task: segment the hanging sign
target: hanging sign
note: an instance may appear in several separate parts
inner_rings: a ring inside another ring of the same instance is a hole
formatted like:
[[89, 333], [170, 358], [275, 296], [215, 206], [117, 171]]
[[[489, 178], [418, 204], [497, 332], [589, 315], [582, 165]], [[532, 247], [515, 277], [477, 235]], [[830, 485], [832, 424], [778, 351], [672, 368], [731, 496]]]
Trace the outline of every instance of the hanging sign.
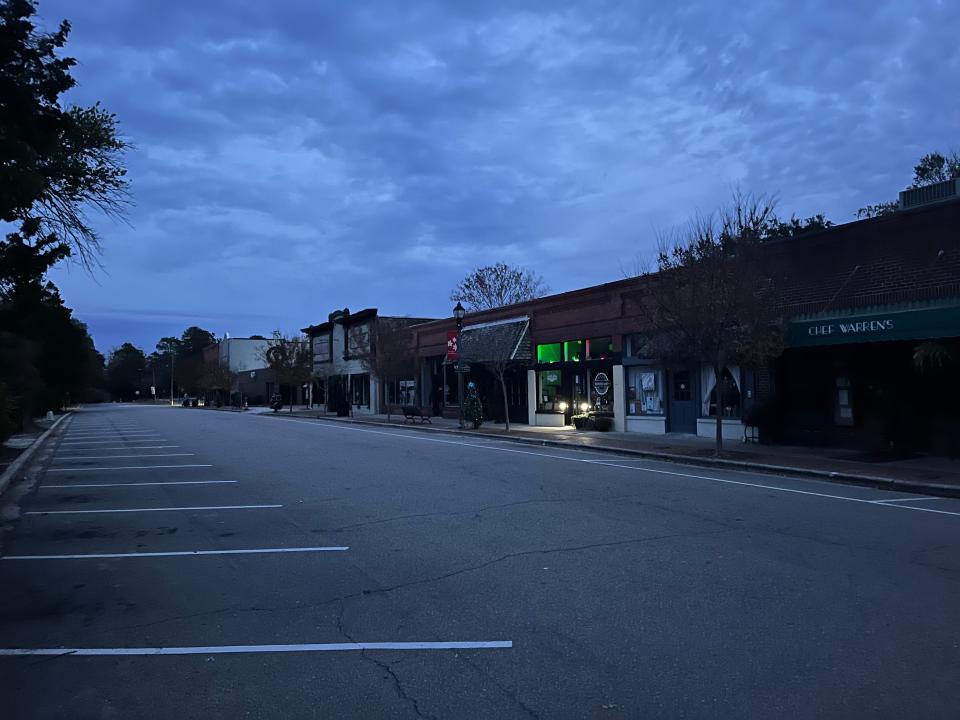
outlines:
[[447, 340], [446, 344], [447, 348], [447, 352], [446, 356], [448, 361], [455, 361], [459, 359], [458, 340], [458, 333], [455, 331], [447, 331]]

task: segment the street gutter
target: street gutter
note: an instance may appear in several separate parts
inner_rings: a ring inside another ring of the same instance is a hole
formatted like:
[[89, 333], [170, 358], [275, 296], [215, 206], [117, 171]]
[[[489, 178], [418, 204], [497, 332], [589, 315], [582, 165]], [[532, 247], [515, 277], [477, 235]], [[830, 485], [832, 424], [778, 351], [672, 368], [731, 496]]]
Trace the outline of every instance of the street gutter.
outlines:
[[51, 434], [63, 421], [72, 416], [72, 412], [68, 412], [62, 415], [43, 433], [10, 464], [0, 477], [0, 495], [2, 495], [15, 477], [20, 473], [44, 442]]
[[[464, 437], [492, 438], [520, 444], [639, 457], [679, 464], [707, 467], [718, 467], [736, 470], [809, 478], [845, 484], [863, 485], [892, 491], [943, 497], [960, 497], [960, 486], [929, 482], [921, 482], [838, 471], [823, 470], [727, 459], [699, 457], [658, 451], [641, 450], [603, 446], [588, 446], [557, 440], [529, 438], [464, 430], [433, 427], [416, 424], [403, 425], [359, 419], [338, 419], [320, 416], [294, 415], [299, 419], [315, 420], [341, 424], [352, 424], [415, 430]], [[265, 412], [262, 416], [269, 417], [276, 414]]]

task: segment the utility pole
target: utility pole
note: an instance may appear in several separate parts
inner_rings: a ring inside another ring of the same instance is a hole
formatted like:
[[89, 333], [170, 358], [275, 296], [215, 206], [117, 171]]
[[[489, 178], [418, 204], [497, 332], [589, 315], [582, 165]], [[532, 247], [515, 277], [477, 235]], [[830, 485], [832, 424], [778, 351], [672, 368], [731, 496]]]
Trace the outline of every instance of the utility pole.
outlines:
[[175, 354], [171, 349], [171, 371], [170, 394], [170, 402], [172, 408], [174, 405], [174, 385], [175, 363]]
[[457, 328], [457, 357], [455, 367], [457, 377], [458, 387], [459, 421], [459, 429], [463, 430], [465, 426], [464, 419], [463, 385], [462, 358], [460, 354], [461, 350], [461, 337], [463, 321], [466, 313], [461, 303], [458, 301], [454, 309], [454, 316]]

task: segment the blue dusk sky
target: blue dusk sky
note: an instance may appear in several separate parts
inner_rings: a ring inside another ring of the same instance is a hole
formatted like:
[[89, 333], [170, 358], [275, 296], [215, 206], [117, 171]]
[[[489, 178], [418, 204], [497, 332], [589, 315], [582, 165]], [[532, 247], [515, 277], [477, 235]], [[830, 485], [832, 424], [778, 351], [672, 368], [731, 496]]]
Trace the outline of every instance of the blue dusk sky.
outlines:
[[582, 2], [235, 0], [41, 0], [38, 14], [47, 29], [66, 17], [74, 25], [67, 51], [79, 60], [71, 103], [101, 103], [115, 113], [132, 148], [127, 158], [134, 201], [127, 225], [98, 219], [104, 269], [89, 275], [76, 265], [57, 268], [52, 276], [103, 352], [128, 339], [150, 351], [157, 339], [194, 324], [233, 336], [294, 329], [323, 320], [333, 308], [378, 306], [386, 314], [449, 315], [451, 286], [473, 266], [502, 261], [534, 268], [556, 292], [613, 280], [654, 248], [656, 235], [728, 199], [733, 188], [777, 195], [781, 215], [824, 213], [835, 222], [849, 222], [863, 204], [892, 199], [911, 179], [913, 165], [924, 152], [960, 148], [960, 3], [953, 0], [762, 2]]

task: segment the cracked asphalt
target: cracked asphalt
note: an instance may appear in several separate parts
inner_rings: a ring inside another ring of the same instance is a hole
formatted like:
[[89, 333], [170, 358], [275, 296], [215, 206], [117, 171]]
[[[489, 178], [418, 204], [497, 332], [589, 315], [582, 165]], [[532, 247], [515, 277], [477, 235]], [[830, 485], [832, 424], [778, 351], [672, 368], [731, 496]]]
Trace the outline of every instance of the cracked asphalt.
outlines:
[[[40, 454], [28, 477], [3, 496], [0, 572], [0, 703], [4, 718], [903, 718], [955, 718], [960, 704], [960, 500], [912, 497], [870, 488], [671, 464], [402, 429], [373, 429], [328, 422], [158, 407], [109, 406], [82, 410], [66, 423]], [[273, 652], [272, 645], [462, 642], [511, 641], [512, 647]], [[3, 654], [3, 650], [51, 650], [104, 648], [103, 656]], [[122, 655], [124, 648], [202, 648], [185, 655]], [[143, 553], [254, 550], [272, 552], [160, 556]], [[318, 547], [349, 550], [277, 553], [272, 550]], [[92, 554], [133, 554], [129, 557], [61, 557]]]

